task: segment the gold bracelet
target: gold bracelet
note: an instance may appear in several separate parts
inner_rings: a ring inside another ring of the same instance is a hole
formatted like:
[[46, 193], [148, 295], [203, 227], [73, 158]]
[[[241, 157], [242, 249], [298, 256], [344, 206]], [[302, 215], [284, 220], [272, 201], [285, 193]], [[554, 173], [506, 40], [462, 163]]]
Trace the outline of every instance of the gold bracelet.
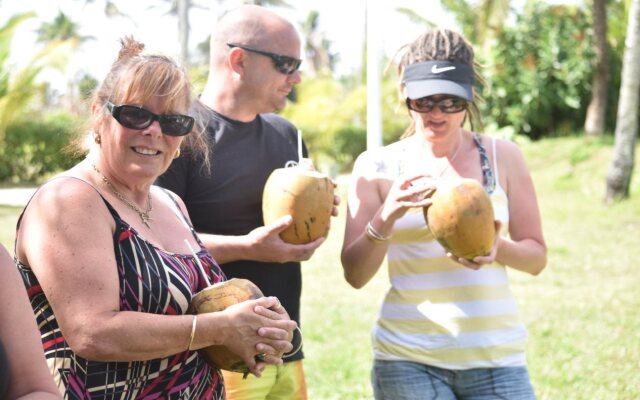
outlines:
[[197, 315], [194, 315], [193, 317], [191, 331], [189, 340], [188, 347], [187, 349], [190, 351], [192, 350], [192, 346], [195, 335], [197, 324]]
[[391, 237], [391, 235], [385, 237], [375, 230], [371, 224], [371, 222], [368, 222], [365, 229], [365, 233], [368, 238], [375, 243], [382, 243], [388, 241]]

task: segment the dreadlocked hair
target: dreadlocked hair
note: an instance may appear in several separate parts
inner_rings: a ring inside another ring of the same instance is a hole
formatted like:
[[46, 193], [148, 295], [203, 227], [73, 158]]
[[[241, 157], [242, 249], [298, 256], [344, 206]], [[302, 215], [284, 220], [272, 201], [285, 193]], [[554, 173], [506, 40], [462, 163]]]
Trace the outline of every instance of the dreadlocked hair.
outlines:
[[[398, 52], [399, 58], [397, 73], [401, 77], [406, 67], [412, 64], [429, 61], [446, 61], [470, 65], [474, 71], [475, 82], [482, 86], [486, 83], [479, 73], [480, 66], [474, 59], [474, 52], [470, 43], [460, 33], [445, 29], [434, 29], [421, 35], [412, 42], [402, 46]], [[469, 102], [468, 114], [470, 127], [472, 131], [484, 129], [477, 103], [485, 102], [475, 89], [473, 102]], [[413, 121], [401, 137], [407, 137], [415, 133], [415, 125]], [[404, 99], [402, 92], [402, 83], [399, 88], [399, 97], [404, 105]]]

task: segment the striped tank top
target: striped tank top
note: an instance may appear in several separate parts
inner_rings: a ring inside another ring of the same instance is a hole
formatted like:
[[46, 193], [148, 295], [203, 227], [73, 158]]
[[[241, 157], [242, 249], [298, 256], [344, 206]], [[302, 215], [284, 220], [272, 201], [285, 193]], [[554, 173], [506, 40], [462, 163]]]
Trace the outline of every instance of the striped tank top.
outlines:
[[[519, 316], [516, 303], [510, 291], [505, 266], [497, 263], [483, 266], [480, 270], [471, 270], [447, 258], [444, 249], [434, 238], [427, 226], [421, 209], [412, 209], [395, 223], [387, 257], [390, 287], [384, 299], [373, 333], [374, 358], [385, 360], [404, 360], [449, 369], [484, 368], [525, 365], [525, 352], [526, 330]], [[497, 167], [493, 169], [478, 135], [474, 135], [474, 140], [479, 151], [483, 173], [483, 185], [490, 195], [496, 219], [501, 220], [503, 228], [508, 226], [508, 198], [500, 184]], [[413, 161], [391, 148], [385, 163], [397, 164], [387, 166], [386, 171], [403, 171], [401, 164]], [[493, 138], [493, 165], [497, 166], [495, 142]]]
[[[30, 267], [16, 260], [16, 264], [23, 278], [39, 326], [46, 359], [56, 382], [65, 399], [210, 399], [219, 400], [225, 397], [222, 377], [220, 371], [210, 367], [196, 351], [185, 351], [168, 357], [143, 361], [113, 362], [100, 362], [87, 360], [74, 353], [59, 329], [55, 314]], [[208, 285], [199, 272], [195, 256], [168, 252], [155, 246], [146, 240], [120, 216], [110, 203], [101, 196], [114, 219], [116, 226], [113, 238], [113, 244], [120, 283], [120, 310], [170, 315], [186, 314], [193, 295]], [[200, 246], [197, 256], [213, 284], [224, 280], [224, 276], [216, 262], [204, 248], [195, 232], [174, 200], [177, 216], [187, 224]], [[18, 229], [24, 214], [24, 210], [18, 221]]]

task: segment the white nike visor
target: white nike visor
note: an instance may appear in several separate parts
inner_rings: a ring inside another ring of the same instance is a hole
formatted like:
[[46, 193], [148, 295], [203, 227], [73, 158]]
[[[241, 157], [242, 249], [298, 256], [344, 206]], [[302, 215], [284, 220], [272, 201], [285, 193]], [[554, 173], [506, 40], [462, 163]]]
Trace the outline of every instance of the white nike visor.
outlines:
[[473, 94], [474, 74], [473, 69], [469, 64], [455, 63], [447, 61], [427, 61], [409, 65], [404, 70], [402, 81], [406, 88], [407, 97], [410, 99], [416, 99], [441, 94], [447, 94], [462, 98], [468, 101], [473, 101]]

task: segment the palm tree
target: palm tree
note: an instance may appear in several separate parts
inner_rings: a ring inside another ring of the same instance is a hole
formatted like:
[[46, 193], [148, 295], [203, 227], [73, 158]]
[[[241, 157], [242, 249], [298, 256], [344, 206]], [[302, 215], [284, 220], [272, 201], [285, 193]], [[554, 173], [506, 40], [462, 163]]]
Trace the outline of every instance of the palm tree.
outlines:
[[91, 36], [83, 36], [79, 34], [79, 25], [68, 18], [66, 14], [59, 10], [58, 14], [51, 23], [44, 22], [37, 31], [39, 42], [46, 43], [58, 40], [62, 41], [71, 39], [76, 40], [80, 43], [95, 38]]
[[[190, 31], [189, 12], [194, 8], [206, 8], [206, 7], [197, 3], [192, 0], [163, 0], [171, 3], [168, 14], [177, 16], [178, 20], [178, 41], [180, 45], [179, 57], [182, 63], [188, 67], [190, 58], [189, 51], [189, 37]], [[216, 0], [216, 2], [221, 2], [221, 0]], [[149, 8], [155, 7], [154, 5]]]
[[[37, 41], [45, 44], [54, 45], [57, 43], [66, 43], [76, 49], [86, 41], [96, 39], [92, 36], [84, 36], [80, 34], [80, 25], [73, 21], [65, 14], [60, 9], [57, 15], [51, 22], [43, 22], [37, 31], [38, 37]], [[70, 110], [80, 113], [82, 106], [77, 100], [76, 91], [78, 88], [78, 82], [74, 82], [73, 78], [67, 81], [68, 91], [64, 99], [68, 102], [68, 106]]]
[[329, 50], [330, 43], [326, 38], [324, 33], [318, 31], [319, 11], [311, 11], [303, 24], [303, 33], [305, 37], [305, 54], [308, 66], [307, 73], [312, 76], [324, 73], [331, 73], [334, 67], [335, 57]]
[[[108, 17], [128, 17], [128, 16], [120, 11], [120, 10], [113, 1], [109, 0], [105, 0], [104, 14]], [[85, 0], [85, 4], [93, 3], [96, 0]]]
[[615, 201], [629, 197], [629, 189], [634, 165], [636, 136], [638, 131], [638, 111], [640, 103], [640, 0], [632, 0], [631, 7], [629, 14], [622, 71], [622, 75], [616, 126], [613, 159], [606, 180], [607, 187], [605, 199], [606, 204], [610, 204]]
[[30, 18], [34, 17], [36, 13], [19, 14], [10, 18], [4, 26], [0, 26], [0, 144], [4, 139], [4, 134], [7, 126], [21, 117], [26, 113], [33, 100], [41, 93], [41, 87], [37, 82], [38, 75], [47, 67], [62, 69], [66, 63], [73, 47], [71, 41], [59, 41], [48, 43], [27, 62], [24, 67], [17, 68], [9, 63], [11, 44], [16, 30], [21, 23]]
[[604, 133], [605, 127], [609, 74], [609, 59], [607, 37], [607, 25], [606, 0], [592, 0], [592, 13], [594, 32], [595, 51], [594, 68], [594, 73], [592, 83], [592, 91], [591, 100], [588, 107], [585, 122], [585, 132], [587, 136], [599, 136]]

